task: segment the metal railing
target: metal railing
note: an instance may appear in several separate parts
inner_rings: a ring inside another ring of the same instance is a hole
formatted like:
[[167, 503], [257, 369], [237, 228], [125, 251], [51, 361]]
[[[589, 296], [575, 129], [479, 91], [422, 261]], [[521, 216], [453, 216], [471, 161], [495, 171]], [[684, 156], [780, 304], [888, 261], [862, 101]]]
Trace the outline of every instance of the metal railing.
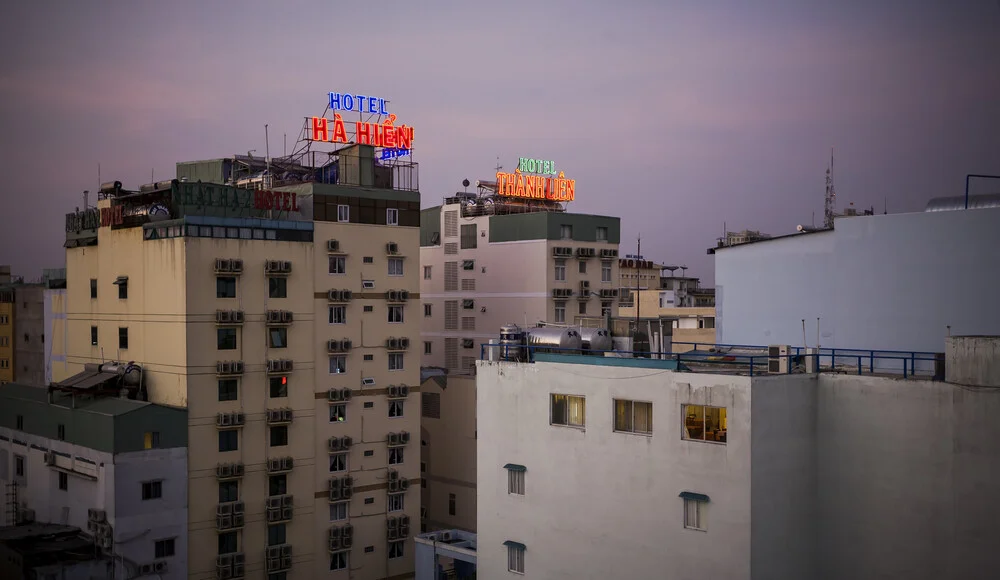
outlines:
[[[692, 351], [679, 353], [665, 352], [573, 349], [544, 346], [506, 345], [481, 343], [480, 360], [491, 360], [533, 363], [537, 353], [545, 353], [592, 356], [674, 361], [680, 365], [684, 363], [711, 366], [725, 367], [739, 374], [745, 373], [751, 376], [805, 373], [806, 356], [815, 357], [815, 372], [832, 372], [873, 375], [878, 374], [900, 375], [904, 378], [932, 375], [935, 380], [944, 379], [938, 375], [938, 365], [942, 362], [940, 353], [912, 351], [862, 350], [854, 349], [820, 349], [814, 353], [807, 353], [804, 347], [790, 347], [787, 355], [770, 356], [767, 352], [768, 347], [757, 345], [736, 345], [688, 342], [676, 342], [672, 344], [693, 345]], [[770, 370], [770, 362], [787, 358], [784, 372], [779, 373]], [[764, 350], [762, 354], [730, 352], [721, 349]], [[699, 346], [714, 349], [708, 352], [698, 350]], [[497, 349], [492, 355], [488, 349]], [[824, 365], [825, 359], [830, 364]]]

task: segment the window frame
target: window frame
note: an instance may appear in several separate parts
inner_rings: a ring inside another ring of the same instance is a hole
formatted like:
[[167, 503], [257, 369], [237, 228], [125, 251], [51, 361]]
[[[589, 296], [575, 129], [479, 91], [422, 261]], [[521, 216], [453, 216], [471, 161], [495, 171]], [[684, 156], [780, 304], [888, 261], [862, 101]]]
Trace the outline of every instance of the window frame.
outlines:
[[166, 538], [154, 541], [154, 559], [163, 559], [175, 556], [176, 554], [176, 538], [171, 538]]
[[[239, 451], [239, 429], [220, 429], [218, 432], [218, 452], [223, 453]], [[235, 434], [235, 444], [230, 448], [224, 448], [229, 446], [227, 445], [224, 446], [224, 441], [228, 441], [229, 437], [229, 433]]]
[[400, 352], [390, 352], [387, 357], [388, 361], [387, 367], [390, 372], [402, 371], [405, 370], [405, 362], [404, 353]]
[[525, 479], [525, 471], [508, 467], [506, 470], [508, 475], [508, 495], [517, 495], [524, 496], [526, 483]]
[[387, 556], [388, 559], [394, 559], [403, 558], [405, 554], [405, 540], [396, 540], [394, 541], [389, 541], [388, 545]]
[[328, 271], [329, 275], [338, 275], [336, 276], [346, 275], [346, 256], [338, 255], [328, 255]]
[[400, 465], [405, 463], [405, 458], [404, 447], [389, 447], [387, 455], [387, 465]]
[[163, 479], [158, 480], [152, 480], [141, 482], [141, 501], [152, 501], [158, 499], [162, 499], [163, 495]]
[[[346, 369], [347, 355], [329, 355], [329, 361], [331, 369], [328, 374], [335, 375], [346, 374], [347, 370]], [[343, 363], [338, 365], [338, 369], [335, 373], [332, 369], [335, 360]]]
[[120, 350], [128, 350], [129, 337], [128, 334], [128, 327], [119, 327], [118, 342], [118, 346]]
[[288, 348], [288, 327], [272, 327], [267, 329], [268, 348], [273, 349], [283, 349]]
[[387, 276], [392, 277], [404, 277], [404, 259], [400, 257], [391, 257], [387, 259]]
[[271, 299], [282, 299], [287, 298], [287, 277], [279, 276], [268, 276], [268, 297]]
[[350, 516], [349, 511], [349, 507], [350, 501], [346, 500], [329, 503], [329, 522], [339, 522], [348, 520]]
[[[612, 419], [613, 425], [613, 431], [617, 433], [630, 434], [652, 437], [653, 433], [653, 405], [651, 401], [612, 398], [612, 409], [613, 415]], [[649, 431], [644, 431], [636, 430], [636, 412], [635, 408], [637, 403], [643, 405], [648, 405], [648, 423]], [[627, 428], [619, 424], [618, 406], [620, 402], [628, 406], [628, 424]]]
[[393, 226], [399, 226], [399, 212], [398, 208], [386, 208], [386, 225]]
[[[329, 454], [329, 473], [344, 473], [348, 472], [350, 468], [349, 461], [349, 452], [341, 452], [339, 453], [333, 453]], [[334, 466], [334, 461], [338, 461], [343, 464], [341, 465]], [[337, 466], [337, 470], [333, 468]]]
[[350, 223], [350, 206], [345, 204], [337, 204], [337, 221], [340, 223]]
[[601, 267], [601, 283], [609, 283], [612, 281], [613, 269], [612, 261], [608, 260], [603, 260]]
[[329, 423], [339, 423], [346, 422], [347, 418], [346, 409], [346, 403], [334, 403], [329, 405]]
[[554, 311], [553, 311], [555, 323], [565, 323], [566, 319], [566, 309], [567, 301], [556, 301], [554, 304]]
[[554, 258], [554, 281], [566, 281], [567, 277], [566, 267], [567, 265], [567, 258]]
[[342, 325], [347, 324], [347, 305], [330, 305], [328, 308], [328, 324], [333, 325]]
[[[550, 425], [585, 430], [586, 426], [586, 395], [575, 395], [563, 393], [550, 393], [549, 402], [550, 400]], [[582, 400], [582, 424], [570, 423], [571, 411], [571, 405], [574, 399]], [[565, 397], [565, 413], [564, 422], [556, 422], [556, 397]]]
[[405, 511], [405, 493], [387, 493], [387, 503], [386, 505], [387, 513]]
[[387, 322], [390, 324], [403, 324], [405, 319], [404, 314], [404, 309], [403, 305], [387, 305]]
[[[389, 419], [403, 418], [405, 411], [405, 400], [389, 400], [387, 407], [387, 415]], [[395, 413], [392, 409], [396, 409]]]
[[342, 550], [335, 552], [330, 553], [330, 571], [335, 571], [348, 570], [350, 563], [350, 550]]
[[423, 267], [423, 279], [426, 280], [431, 280], [432, 278], [432, 266], [426, 265], [424, 266]]
[[684, 529], [692, 530], [696, 531], [707, 532], [707, 528], [705, 524], [702, 510], [703, 508], [702, 504], [709, 503], [699, 499], [689, 498], [683, 498], [683, 525]]
[[[238, 346], [237, 329], [234, 327], [221, 327], [217, 329], [217, 350], [237, 350]], [[229, 337], [231, 336], [231, 343]]]
[[237, 282], [235, 276], [218, 276], [216, 279], [216, 299], [231, 299], [236, 298], [237, 290]]
[[508, 556], [507, 571], [523, 575], [524, 575], [525, 549], [518, 546], [508, 545], [507, 544]]
[[288, 375], [268, 376], [268, 398], [272, 399], [288, 397]]
[[[697, 404], [681, 404], [681, 419], [680, 423], [681, 437], [682, 441], [689, 441], [719, 445], [726, 445], [728, 432], [728, 407]], [[688, 430], [688, 408], [701, 408], [701, 438], [690, 437]], [[708, 409], [719, 409], [718, 426], [717, 432], [719, 431], [723, 432], [723, 440], [712, 440], [706, 438], [708, 422]]]
[[[289, 446], [289, 434], [288, 425], [272, 425], [268, 427], [268, 448]], [[278, 442], [276, 443], [276, 438]]]

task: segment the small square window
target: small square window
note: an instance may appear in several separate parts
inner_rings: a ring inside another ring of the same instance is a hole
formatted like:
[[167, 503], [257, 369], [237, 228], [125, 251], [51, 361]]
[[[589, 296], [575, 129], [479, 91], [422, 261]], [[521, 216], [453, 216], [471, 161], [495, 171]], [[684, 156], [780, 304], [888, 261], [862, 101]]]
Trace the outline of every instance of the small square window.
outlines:
[[158, 499], [162, 497], [162, 481], [151, 481], [142, 483], [142, 500], [147, 500]]
[[288, 329], [283, 327], [279, 327], [277, 328], [271, 328], [268, 330], [269, 340], [269, 347], [277, 349], [286, 348], [287, 346], [287, 333]]
[[456, 516], [457, 508], [457, 498], [455, 493], [449, 493], [449, 515]]
[[279, 474], [277, 475], [273, 475], [268, 478], [268, 495], [272, 497], [280, 495], [285, 495], [287, 492], [287, 474]]
[[506, 467], [508, 472], [508, 494], [521, 495], [525, 495], [525, 471], [523, 466], [517, 466], [509, 463]]
[[221, 555], [233, 553], [237, 552], [238, 545], [237, 538], [238, 540], [237, 531], [232, 531], [218, 534], [218, 549], [217, 553]]
[[371, 305], [366, 305], [363, 307], [363, 311], [367, 313], [372, 312], [373, 312], [373, 306]]
[[608, 241], [608, 227], [596, 227], [596, 241]]
[[238, 431], [234, 429], [228, 429], [218, 431], [219, 447], [219, 452], [238, 451]]
[[118, 298], [123, 300], [128, 298], [128, 283], [127, 279], [122, 281], [117, 284], [118, 288]]
[[581, 274], [586, 274], [587, 272], [587, 262], [582, 260], [578, 262], [578, 272]]
[[219, 503], [223, 503], [235, 501], [238, 501], [239, 497], [239, 481], [223, 481], [219, 483]]
[[330, 565], [330, 570], [332, 571], [348, 569], [349, 559], [349, 551], [339, 551], [331, 554]]
[[550, 423], [553, 425], [558, 425], [578, 427], [584, 427], [586, 423], [586, 397], [560, 394], [551, 394], [550, 399]]
[[366, 361], [373, 361], [374, 359], [374, 355], [372, 354], [367, 354], [363, 355], [363, 360]]
[[233, 350], [237, 349], [236, 328], [219, 328], [217, 331], [217, 346], [218, 350]]
[[366, 264], [373, 264], [374, 260], [375, 259], [371, 256], [364, 256], [363, 259], [363, 263]]
[[282, 522], [281, 524], [269, 525], [267, 529], [267, 546], [275, 546], [286, 543], [286, 525]]
[[404, 275], [403, 266], [403, 258], [388, 258], [388, 276], [393, 276], [398, 277]]

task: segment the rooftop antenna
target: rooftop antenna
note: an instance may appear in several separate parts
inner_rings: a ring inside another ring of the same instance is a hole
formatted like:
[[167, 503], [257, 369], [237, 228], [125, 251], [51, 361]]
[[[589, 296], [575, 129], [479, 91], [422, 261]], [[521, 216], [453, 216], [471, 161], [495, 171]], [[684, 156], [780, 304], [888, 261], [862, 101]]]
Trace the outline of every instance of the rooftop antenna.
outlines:
[[496, 172], [500, 172], [503, 168], [501, 164], [500, 163], [500, 158], [501, 157], [497, 156], [497, 163], [495, 168], [496, 170]]
[[[635, 302], [636, 316], [635, 320], [636, 322], [635, 333], [633, 336], [633, 344], [632, 349], [635, 350], [634, 340], [637, 338], [639, 328], [640, 314], [640, 305], [641, 301], [639, 296], [640, 284], [639, 274], [640, 260], [636, 259], [635, 263], [636, 265], [636, 287]], [[637, 238], [637, 256], [641, 256], [641, 232]]]
[[824, 227], [830, 229], [834, 228], [834, 218], [836, 197], [832, 175], [834, 158], [833, 149], [831, 146], [831, 154], [830, 163], [826, 172], [826, 187], [825, 196], [824, 219]]
[[270, 170], [269, 144], [268, 131], [268, 124], [265, 124], [265, 160], [266, 164], [265, 179], [264, 187], [268, 189], [271, 187]]

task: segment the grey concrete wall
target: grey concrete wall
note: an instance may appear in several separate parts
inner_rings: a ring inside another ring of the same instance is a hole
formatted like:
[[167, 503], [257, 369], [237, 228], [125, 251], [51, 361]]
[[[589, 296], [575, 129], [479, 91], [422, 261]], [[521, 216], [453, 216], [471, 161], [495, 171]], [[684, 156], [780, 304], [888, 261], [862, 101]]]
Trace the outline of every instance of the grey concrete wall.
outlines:
[[945, 383], [840, 375], [821, 375], [818, 399], [818, 514], [819, 578], [830, 579], [906, 578], [910, 580], [958, 578], [965, 580], [994, 579], [1000, 567], [1000, 502], [997, 495], [1000, 467], [1000, 396], [994, 390], [969, 388]]
[[18, 383], [44, 387], [46, 366], [45, 349], [45, 338], [45, 328], [44, 287], [40, 285], [15, 286], [14, 323], [14, 335], [12, 340], [15, 351], [14, 359], [16, 366], [14, 370], [14, 378]]
[[753, 379], [751, 407], [753, 429], [751, 437], [751, 569], [753, 578], [770, 580], [814, 578], [817, 571], [816, 549], [817, 513], [817, 435], [816, 430], [818, 377], [811, 375], [783, 375]]
[[1000, 334], [1000, 312], [994, 296], [1000, 280], [1000, 208], [992, 209], [868, 216], [837, 219], [835, 231], [807, 234], [719, 250], [716, 254], [716, 284], [725, 290], [717, 295], [719, 341], [723, 343], [803, 345], [802, 319], [806, 319], [808, 346], [816, 346], [816, 317], [820, 317], [821, 347], [943, 352], [947, 325], [955, 335]]
[[990, 387], [1000, 387], [1000, 336], [971, 336], [967, 337], [947, 337], [946, 342], [946, 366], [945, 375], [947, 381], [967, 385]]

